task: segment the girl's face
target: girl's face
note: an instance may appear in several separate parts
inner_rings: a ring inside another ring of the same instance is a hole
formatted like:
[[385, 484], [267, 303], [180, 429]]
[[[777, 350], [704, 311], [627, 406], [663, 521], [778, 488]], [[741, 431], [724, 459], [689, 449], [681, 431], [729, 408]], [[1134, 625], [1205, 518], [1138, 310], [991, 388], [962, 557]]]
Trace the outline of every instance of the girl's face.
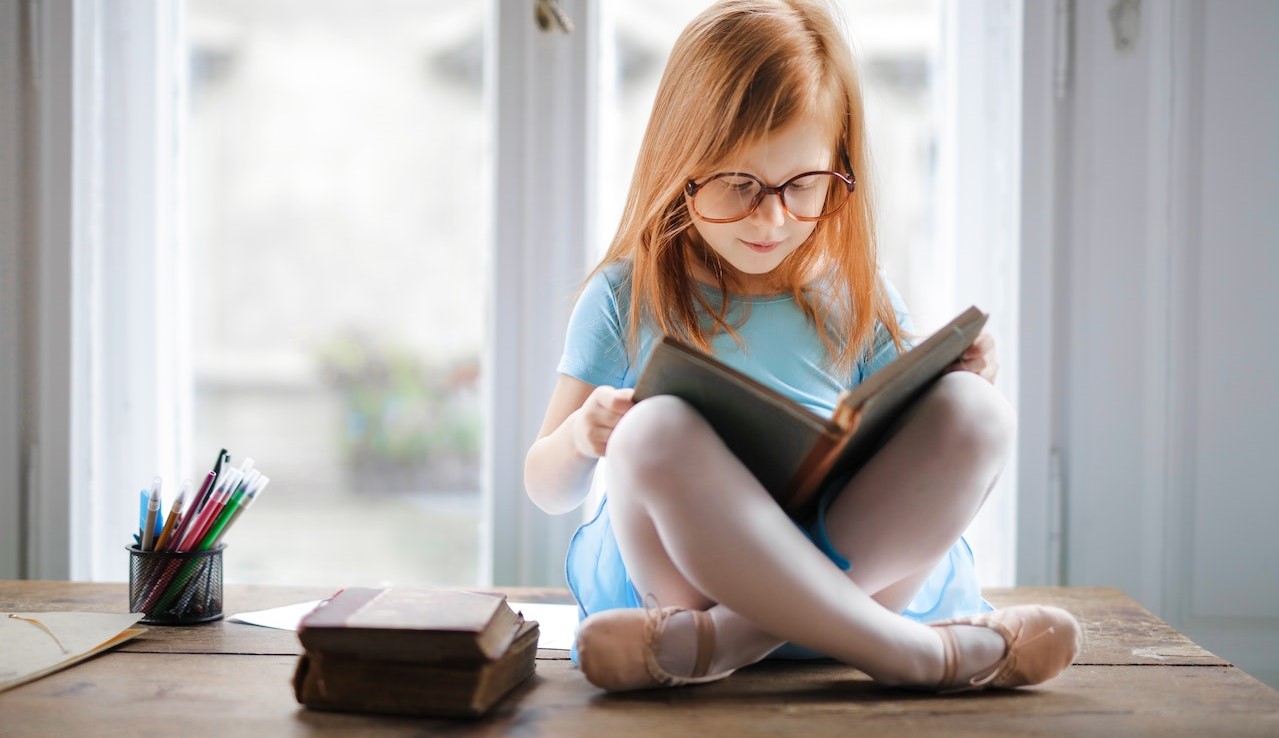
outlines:
[[[764, 197], [754, 212], [740, 220], [728, 223], [713, 223], [701, 219], [686, 196], [694, 226], [702, 238], [717, 255], [738, 271], [744, 290], [747, 294], [765, 293], [774, 289], [766, 276], [808, 239], [818, 224], [799, 221], [787, 215], [777, 194]], [[776, 186], [803, 172], [829, 169], [832, 161], [831, 138], [828, 128], [809, 116], [745, 149], [716, 172], [699, 173], [698, 182], [721, 171], [728, 171], [752, 174], [770, 186]], [[697, 265], [696, 270], [704, 281], [714, 281]]]

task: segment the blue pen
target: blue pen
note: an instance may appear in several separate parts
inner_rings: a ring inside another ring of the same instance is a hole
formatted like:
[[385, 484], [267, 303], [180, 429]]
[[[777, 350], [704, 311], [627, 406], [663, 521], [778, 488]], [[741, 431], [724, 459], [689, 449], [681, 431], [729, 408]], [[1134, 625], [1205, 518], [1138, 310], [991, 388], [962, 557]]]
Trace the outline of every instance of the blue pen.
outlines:
[[139, 516], [137, 540], [140, 545], [146, 525], [147, 505], [149, 493], [147, 489], [142, 489], [139, 494]]
[[[148, 515], [148, 506], [150, 494], [150, 490], [144, 489], [139, 492], [139, 515], [138, 532], [134, 534], [134, 539], [140, 548], [145, 536], [146, 522]], [[153, 540], [159, 536], [162, 528], [162, 519], [157, 515], [152, 531]]]

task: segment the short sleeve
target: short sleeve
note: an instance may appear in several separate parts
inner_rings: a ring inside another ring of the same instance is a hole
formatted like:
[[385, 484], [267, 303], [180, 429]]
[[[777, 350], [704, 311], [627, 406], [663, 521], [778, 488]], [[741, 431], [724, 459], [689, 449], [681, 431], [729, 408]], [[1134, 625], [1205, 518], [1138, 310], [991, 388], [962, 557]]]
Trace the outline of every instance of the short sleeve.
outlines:
[[617, 271], [606, 268], [595, 274], [585, 285], [571, 314], [565, 341], [565, 349], [558, 366], [558, 371], [594, 386], [622, 386], [631, 362], [626, 349], [624, 300], [621, 296], [620, 281]]

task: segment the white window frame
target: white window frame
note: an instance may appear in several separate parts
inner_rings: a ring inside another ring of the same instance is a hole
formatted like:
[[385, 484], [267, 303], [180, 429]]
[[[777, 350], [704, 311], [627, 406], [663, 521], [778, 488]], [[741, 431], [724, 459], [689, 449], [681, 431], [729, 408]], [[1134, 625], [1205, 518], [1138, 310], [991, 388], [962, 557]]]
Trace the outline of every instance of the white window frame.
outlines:
[[[1020, 98], [1007, 92], [1016, 88], [1021, 17], [1019, 0], [988, 0], [978, 3], [944, 2], [942, 53], [945, 58], [941, 120], [951, 122], [939, 131], [938, 182], [938, 211], [935, 250], [943, 269], [950, 294], [933, 296], [933, 302], [951, 305], [954, 311], [975, 304], [992, 316], [986, 328], [995, 338], [999, 367], [996, 386], [1014, 405], [1018, 405], [1021, 376], [1018, 338], [1019, 324], [1017, 207], [1019, 151], [1016, 134]], [[1018, 454], [1014, 452], [993, 491], [964, 534], [974, 549], [979, 580], [986, 586], [1011, 586], [1016, 579], [1017, 519], [1020, 495]]]
[[484, 531], [480, 571], [491, 573], [493, 583], [564, 586], [564, 553], [581, 517], [571, 514], [550, 516], [535, 507], [524, 494], [523, 459], [541, 424], [553, 388], [569, 313], [588, 264], [595, 257], [592, 153], [597, 134], [593, 94], [598, 68], [599, 0], [567, 0], [560, 5], [573, 21], [573, 33], [543, 32], [532, 23], [532, 4], [491, 1], [493, 43], [488, 44], [488, 70], [497, 76], [485, 87], [496, 99], [489, 109], [495, 113], [494, 218], [489, 303], [491, 314], [485, 358]]
[[1062, 103], [1070, 87], [1071, 20], [1072, 0], [1054, 0], [1050, 3], [1021, 0], [1021, 40], [1018, 89], [1020, 117], [1016, 131], [1019, 138], [1018, 276], [1018, 347], [1017, 528], [1016, 567], [1018, 584], [1048, 586], [1062, 582], [1063, 524], [1062, 474], [1055, 417], [1060, 411], [1054, 399], [1057, 336], [1063, 335], [1054, 275], [1064, 222], [1058, 214], [1066, 187], [1060, 151], [1064, 128]]
[[[29, 4], [31, 72], [36, 113], [29, 132], [34, 142], [36, 219], [33, 230], [36, 293], [30, 321], [34, 324], [34, 368], [25, 383], [36, 391], [30, 443], [26, 450], [27, 525], [26, 573], [35, 578], [120, 579], [127, 577], [127, 558], [122, 550], [135, 523], [136, 491], [155, 473], [171, 480], [182, 465], [182, 418], [188, 417], [189, 401], [177, 392], [179, 371], [185, 359], [180, 339], [179, 265], [174, 265], [179, 192], [174, 96], [177, 6], [174, 2], [102, 4], [83, 0], [34, 0]], [[127, 90], [114, 86], [127, 77]]]
[[[102, 5], [87, 0], [28, 0], [37, 125], [32, 125], [37, 208], [30, 244], [35, 297], [0, 296], [5, 308], [23, 299], [31, 358], [6, 359], [5, 368], [31, 366], [16, 386], [38, 389], [27, 434], [0, 425], [0, 440], [24, 457], [29, 551], [21, 574], [41, 578], [118, 579], [126, 558], [120, 548], [133, 524], [130, 492], [157, 471], [170, 479], [189, 464], [180, 455], [189, 436], [190, 397], [173, 400], [188, 354], [179, 334], [183, 317], [167, 309], [180, 287], [181, 264], [170, 263], [177, 224], [178, 142], [171, 100], [180, 0]], [[597, 135], [592, 91], [597, 89], [600, 0], [566, 0], [562, 4], [577, 26], [573, 34], [543, 33], [532, 24], [531, 4], [491, 1], [487, 94], [495, 111], [491, 162], [494, 184], [488, 335], [485, 361], [484, 527], [480, 571], [485, 583], [563, 585], [563, 552], [580, 516], [548, 516], [527, 502], [522, 481], [523, 454], [535, 435], [555, 379], [564, 326], [584, 270], [596, 257], [591, 155]], [[1029, 158], [1013, 163], [1025, 192], [1012, 259], [1020, 255], [1020, 281], [983, 286], [974, 298], [1024, 320], [1004, 325], [1006, 351], [1003, 370], [1022, 413], [1017, 474], [1020, 504], [998, 514], [1017, 518], [1019, 579], [1041, 582], [1047, 569], [1044, 440], [1048, 385], [1044, 365], [1050, 333], [1042, 333], [1048, 290], [1043, 290], [1044, 204], [1054, 193], [1044, 189], [1041, 161]], [[163, 317], [139, 322], [105, 312], [118, 282], [99, 277], [106, 268], [129, 271], [154, 289], [130, 293], [131, 311]], [[1043, 34], [1053, 9], [1008, 0], [989, 13], [1004, 13], [1007, 33]], [[1051, 125], [1040, 112], [1041, 95], [1020, 98], [1021, 152], [1040, 144]], [[104, 106], [102, 63], [124, 66], [140, 85]], [[19, 404], [9, 383], [0, 385], [0, 410]], [[1023, 58], [1026, 75], [1041, 73], [1040, 60], [1027, 50]], [[0, 336], [22, 333], [6, 318]], [[11, 496], [1, 498], [5, 509], [23, 509]], [[130, 29], [131, 46], [118, 43], [122, 28]], [[127, 450], [117, 439], [127, 434], [134, 441]], [[137, 360], [148, 346], [154, 361]]]

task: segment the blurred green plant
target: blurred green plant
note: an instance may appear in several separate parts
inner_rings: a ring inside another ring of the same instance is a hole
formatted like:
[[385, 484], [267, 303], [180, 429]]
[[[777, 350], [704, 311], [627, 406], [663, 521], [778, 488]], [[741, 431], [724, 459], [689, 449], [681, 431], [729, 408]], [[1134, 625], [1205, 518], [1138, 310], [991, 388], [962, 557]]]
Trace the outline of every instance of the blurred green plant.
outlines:
[[[444, 365], [433, 364], [404, 347], [356, 333], [346, 333], [319, 346], [316, 356], [325, 380], [340, 393], [345, 409], [341, 443], [348, 465], [362, 471], [362, 477], [393, 476], [402, 481], [403, 474], [394, 472], [394, 468], [421, 467], [417, 483], [430, 484], [431, 477], [456, 477], [458, 468], [477, 469], [481, 442], [481, 426], [478, 397], [478, 359], [469, 357]], [[375, 479], [367, 478], [366, 483], [380, 486]]]

